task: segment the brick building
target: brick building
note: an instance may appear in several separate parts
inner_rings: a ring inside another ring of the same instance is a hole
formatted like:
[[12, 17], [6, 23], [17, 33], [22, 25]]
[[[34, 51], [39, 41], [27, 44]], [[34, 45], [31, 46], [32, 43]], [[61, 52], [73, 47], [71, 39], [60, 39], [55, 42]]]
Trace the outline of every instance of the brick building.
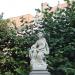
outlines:
[[26, 25], [30, 25], [32, 22], [34, 17], [30, 14], [28, 14], [24, 15], [15, 17], [9, 18], [12, 25], [14, 25], [12, 24], [16, 25], [17, 29], [18, 28], [23, 25], [25, 24]]
[[[20, 16], [9, 18], [10, 20], [10, 24], [8, 24], [12, 26], [9, 27], [14, 27], [13, 24], [14, 25], [18, 28], [19, 28], [24, 25], [29, 25], [34, 24], [34, 21], [36, 25], [37, 23], [36, 22], [43, 17], [43, 14], [41, 12], [37, 12], [35, 16], [33, 16], [30, 14], [28, 14]], [[58, 6], [50, 7], [47, 2], [43, 3], [41, 3], [41, 9], [39, 10], [44, 11], [46, 8], [48, 11], [49, 12], [55, 12], [57, 8], [57, 7], [62, 9], [68, 6], [67, 3], [60, 4], [56, 5]]]

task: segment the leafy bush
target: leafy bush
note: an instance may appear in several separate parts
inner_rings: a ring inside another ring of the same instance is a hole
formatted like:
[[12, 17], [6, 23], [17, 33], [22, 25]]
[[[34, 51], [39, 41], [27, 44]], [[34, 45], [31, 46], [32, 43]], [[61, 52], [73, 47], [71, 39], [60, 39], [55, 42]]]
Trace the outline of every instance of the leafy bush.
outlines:
[[68, 1], [69, 2], [68, 4], [69, 6], [64, 9], [61, 9], [57, 8], [57, 11], [54, 13], [48, 13], [47, 11], [45, 12], [44, 13], [43, 23], [44, 27], [45, 36], [49, 45], [50, 49], [50, 55], [48, 56], [47, 57], [48, 68], [49, 70], [52, 74], [53, 75], [75, 75], [75, 2], [72, 3], [72, 4]]
[[0, 75], [28, 75], [28, 74], [30, 70], [30, 61], [29, 54], [29, 50], [31, 46], [35, 41], [37, 39], [35, 33], [34, 33], [31, 35], [29, 34], [21, 36], [17, 36], [16, 30], [8, 27], [7, 24], [9, 23], [5, 20], [0, 20]]

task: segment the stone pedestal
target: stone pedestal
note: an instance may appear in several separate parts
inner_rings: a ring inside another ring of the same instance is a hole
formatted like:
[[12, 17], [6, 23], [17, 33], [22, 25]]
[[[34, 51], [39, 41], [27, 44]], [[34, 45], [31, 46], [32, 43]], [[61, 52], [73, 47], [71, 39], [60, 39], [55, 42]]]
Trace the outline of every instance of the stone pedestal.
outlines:
[[29, 75], [52, 75], [46, 70], [34, 70], [31, 72], [30, 73]]

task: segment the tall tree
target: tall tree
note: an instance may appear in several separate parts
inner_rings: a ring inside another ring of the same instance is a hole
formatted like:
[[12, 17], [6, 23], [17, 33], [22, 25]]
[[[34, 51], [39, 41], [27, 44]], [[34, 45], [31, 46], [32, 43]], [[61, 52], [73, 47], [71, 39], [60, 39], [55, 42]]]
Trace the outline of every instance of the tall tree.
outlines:
[[43, 21], [44, 19], [43, 23], [44, 27], [44, 31], [46, 36], [45, 36], [49, 45], [50, 49], [50, 55], [48, 56], [47, 57], [48, 60], [47, 61], [49, 65], [48, 67], [50, 72], [52, 72], [53, 75], [74, 75], [75, 73], [75, 62], [74, 64], [75, 60], [75, 4], [74, 0], [71, 4], [69, 0], [68, 0], [67, 3], [68, 3], [68, 7], [67, 7], [63, 9], [61, 9], [57, 8], [57, 11], [54, 13], [49, 13], [46, 11], [44, 12], [44, 16]]

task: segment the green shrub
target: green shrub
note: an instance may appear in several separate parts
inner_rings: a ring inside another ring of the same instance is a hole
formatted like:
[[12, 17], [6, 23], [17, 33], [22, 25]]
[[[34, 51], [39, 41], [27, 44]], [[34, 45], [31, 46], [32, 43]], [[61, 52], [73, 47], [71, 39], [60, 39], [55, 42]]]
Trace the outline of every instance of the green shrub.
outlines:
[[0, 20], [0, 75], [28, 75], [30, 70], [30, 61], [29, 54], [29, 50], [31, 46], [35, 41], [37, 39], [35, 35], [35, 33], [31, 35], [27, 34], [28, 35], [18, 36], [17, 35], [16, 30], [8, 27], [7, 24], [8, 22], [5, 20]]
[[49, 45], [50, 49], [50, 54], [51, 55], [47, 56], [48, 69], [52, 74], [53, 75], [75, 75], [75, 3], [74, 1], [71, 5], [69, 1], [69, 6], [64, 9], [61, 9], [57, 8], [57, 11], [54, 13], [48, 13], [46, 10], [44, 13], [43, 23], [44, 27], [45, 36]]

